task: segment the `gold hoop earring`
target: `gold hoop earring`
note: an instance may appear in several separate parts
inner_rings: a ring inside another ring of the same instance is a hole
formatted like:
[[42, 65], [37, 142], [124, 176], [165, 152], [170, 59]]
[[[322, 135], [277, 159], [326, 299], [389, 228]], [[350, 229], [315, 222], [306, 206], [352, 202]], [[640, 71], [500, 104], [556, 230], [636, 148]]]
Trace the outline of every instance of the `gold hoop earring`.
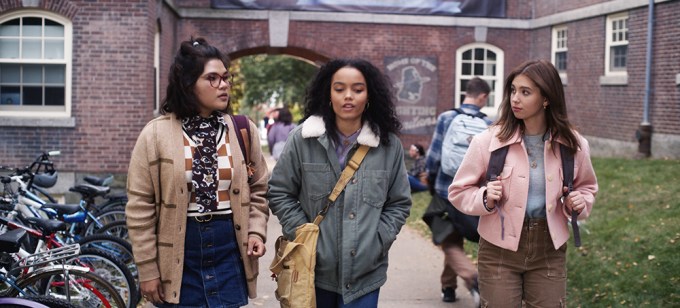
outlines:
[[545, 110], [547, 110], [547, 106], [549, 105], [544, 105], [543, 108]]
[[367, 110], [369, 108], [370, 102], [367, 100], [365, 109]]
[[329, 101], [329, 106], [332, 107], [332, 101]]

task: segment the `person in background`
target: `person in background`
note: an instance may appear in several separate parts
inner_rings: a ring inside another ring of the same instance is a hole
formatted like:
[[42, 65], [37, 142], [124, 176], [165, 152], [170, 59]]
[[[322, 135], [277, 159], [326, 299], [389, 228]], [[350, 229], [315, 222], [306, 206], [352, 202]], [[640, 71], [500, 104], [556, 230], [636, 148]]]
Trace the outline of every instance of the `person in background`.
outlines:
[[278, 161], [278, 159], [287, 139], [289, 134], [296, 126], [292, 121], [293, 119], [292, 115], [288, 108], [284, 107], [278, 109], [278, 117], [276, 121], [270, 128], [268, 131], [268, 145], [273, 159]]
[[425, 158], [425, 151], [423, 145], [417, 144], [412, 144], [409, 148], [409, 156], [414, 160], [413, 167], [408, 171], [408, 175], [409, 183], [411, 188], [411, 192], [417, 192], [424, 191], [428, 190], [427, 181], [427, 175]]
[[387, 280], [388, 252], [409, 215], [411, 200], [402, 144], [396, 134], [400, 131], [401, 125], [396, 114], [391, 83], [381, 71], [368, 61], [357, 59], [335, 59], [322, 66], [308, 88], [305, 104], [304, 122], [293, 131], [273, 171], [269, 184], [268, 196], [272, 212], [279, 218], [285, 238], [293, 240], [297, 226], [312, 221], [323, 208], [341, 173], [359, 145], [367, 145], [370, 149], [351, 180], [330, 208], [320, 226], [316, 257], [315, 280], [317, 307], [377, 307], [380, 288]]
[[[449, 199], [461, 212], [480, 216], [479, 229], [480, 239], [478, 252], [479, 284], [482, 304], [487, 307], [566, 307], [566, 243], [569, 237], [568, 219], [574, 211], [581, 220], [590, 215], [598, 188], [595, 172], [591, 163], [588, 143], [571, 125], [568, 118], [563, 88], [559, 74], [552, 64], [545, 60], [531, 60], [523, 63], [514, 69], [506, 79], [499, 119], [490, 128], [474, 138], [449, 189]], [[563, 186], [561, 147], [565, 147], [574, 157], [574, 175], [573, 190], [564, 198], [569, 189]], [[503, 172], [495, 178], [487, 179], [486, 174], [492, 150], [508, 146]]]
[[[464, 237], [454, 229], [441, 243], [441, 247], [444, 254], [444, 267], [441, 275], [442, 301], [447, 302], [456, 302], [457, 277], [461, 276], [465, 282], [467, 288], [470, 292], [477, 307], [479, 300], [479, 293], [477, 283], [477, 270], [465, 253], [464, 248]], [[448, 188], [454, 178], [442, 171], [442, 151], [444, 136], [452, 121], [459, 113], [453, 109], [439, 115], [431, 145], [427, 154], [426, 167], [429, 173], [428, 181], [432, 199], [430, 207], [437, 208], [444, 208], [452, 206], [448, 200]], [[464, 99], [459, 108], [469, 114], [475, 114], [485, 106], [491, 89], [487, 82], [476, 76], [468, 82], [465, 90], [466, 94]], [[487, 123], [491, 123], [491, 119], [486, 118]]]
[[231, 117], [229, 105], [231, 83], [228, 59], [216, 48], [201, 38], [183, 41], [170, 68], [168, 86], [160, 117], [152, 120], [143, 128], [133, 149], [128, 172], [126, 218], [135, 261], [139, 271], [140, 291], [144, 298], [158, 307], [241, 307], [248, 303], [248, 296], [255, 298], [258, 272], [258, 260], [265, 252], [266, 229], [269, 211], [265, 197], [267, 185], [268, 170], [260, 147], [256, 124], [250, 122], [250, 160], [255, 167], [250, 177]]

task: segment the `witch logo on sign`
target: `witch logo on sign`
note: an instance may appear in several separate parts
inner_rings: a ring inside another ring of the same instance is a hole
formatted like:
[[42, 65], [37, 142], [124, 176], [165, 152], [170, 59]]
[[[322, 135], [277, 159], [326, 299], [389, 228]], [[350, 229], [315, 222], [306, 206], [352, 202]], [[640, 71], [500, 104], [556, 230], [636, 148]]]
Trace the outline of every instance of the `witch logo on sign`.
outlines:
[[430, 81], [430, 77], [422, 77], [416, 67], [412, 66], [407, 66], [402, 69], [401, 74], [401, 81], [394, 85], [399, 89], [397, 95], [399, 100], [408, 102], [409, 103], [414, 103], [418, 102], [421, 98], [422, 88], [423, 90], [423, 84]]

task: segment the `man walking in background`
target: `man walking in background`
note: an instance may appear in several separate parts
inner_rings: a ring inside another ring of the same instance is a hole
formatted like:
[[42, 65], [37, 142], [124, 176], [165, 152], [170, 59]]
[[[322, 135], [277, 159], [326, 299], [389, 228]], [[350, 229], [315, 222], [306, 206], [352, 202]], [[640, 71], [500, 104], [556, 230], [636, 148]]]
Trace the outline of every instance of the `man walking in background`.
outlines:
[[[427, 156], [426, 164], [428, 172], [430, 190], [432, 197], [430, 208], [438, 208], [446, 210], [448, 207], [453, 208], [448, 199], [448, 188], [453, 179], [453, 175], [445, 173], [442, 169], [443, 143], [449, 127], [456, 116], [465, 116], [480, 115], [480, 109], [485, 106], [491, 89], [485, 81], [476, 77], [467, 82], [465, 98], [458, 110], [450, 110], [443, 113], [438, 117], [436, 127]], [[438, 235], [444, 239], [439, 243], [435, 240], [436, 244], [440, 244], [444, 254], [444, 268], [441, 275], [442, 293], [442, 301], [447, 302], [456, 302], [455, 291], [457, 287], [457, 275], [463, 279], [477, 306], [479, 305], [479, 296], [477, 280], [477, 269], [465, 253], [463, 248], [464, 240], [463, 236], [452, 227], [449, 234]], [[481, 114], [487, 126], [492, 123], [485, 115]]]

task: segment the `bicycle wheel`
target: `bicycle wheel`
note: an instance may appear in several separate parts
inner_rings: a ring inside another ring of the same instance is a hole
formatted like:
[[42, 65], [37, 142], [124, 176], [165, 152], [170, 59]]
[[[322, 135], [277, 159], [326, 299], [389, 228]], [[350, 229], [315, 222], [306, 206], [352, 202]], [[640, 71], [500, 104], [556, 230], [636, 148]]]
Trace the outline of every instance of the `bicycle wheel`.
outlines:
[[105, 225], [97, 230], [95, 234], [105, 234], [113, 236], [129, 242], [128, 231], [126, 221], [115, 221]]
[[132, 274], [126, 265], [110, 253], [91, 247], [81, 248], [81, 252], [77, 257], [66, 261], [69, 264], [86, 267], [99, 276], [103, 278], [111, 284], [121, 296], [127, 305], [126, 307], [136, 307], [139, 300], [139, 293], [136, 281]]
[[99, 212], [95, 213], [96, 220], [90, 220], [86, 223], [85, 227], [82, 232], [82, 235], [85, 236], [97, 233], [96, 231], [106, 225], [112, 222], [117, 221], [125, 221], [125, 211], [123, 208], [113, 207], [106, 210]]
[[8, 296], [17, 297], [20, 289], [31, 296], [36, 295], [46, 295], [68, 301], [72, 304], [78, 307], [94, 308], [105, 307], [126, 307], [125, 303], [121, 296], [111, 284], [99, 276], [82, 268], [71, 266], [64, 266], [68, 271], [68, 276], [62, 266], [53, 266], [46, 268], [42, 268], [28, 274], [27, 276], [16, 281], [19, 291], [15, 289], [8, 290]]
[[[94, 234], [92, 235], [81, 238], [78, 242], [82, 248], [89, 247], [96, 248], [110, 253], [124, 263], [129, 269], [136, 281], [138, 281], [137, 267], [133, 257], [131, 244], [123, 239], [112, 235], [104, 234]], [[119, 222], [115, 222], [111, 224], [116, 224]]]
[[64, 300], [49, 296], [42, 296], [37, 295], [33, 296], [28, 296], [21, 298], [0, 298], [0, 307], [9, 308], [43, 308], [41, 307], [50, 308], [78, 308], [78, 307]]
[[107, 210], [111, 208], [120, 208], [124, 209], [128, 201], [127, 196], [118, 198], [112, 199], [110, 199], [103, 203], [94, 205], [94, 208], [96, 208], [96, 211], [99, 212]]

